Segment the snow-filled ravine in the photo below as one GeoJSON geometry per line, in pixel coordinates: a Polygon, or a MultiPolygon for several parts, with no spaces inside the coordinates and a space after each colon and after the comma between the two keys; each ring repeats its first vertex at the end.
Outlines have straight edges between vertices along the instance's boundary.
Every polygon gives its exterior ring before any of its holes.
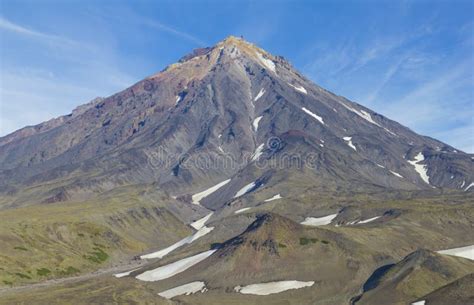
{"type": "Polygon", "coordinates": [[[438,251],[437,252],[441,254],[455,256],[461,257],[469,259],[474,260],[474,245],[470,245],[470,246],[461,247],[449,249],[438,251]]]}
{"type": "Polygon", "coordinates": [[[356,220],[348,222],[347,225],[348,225],[365,224],[376,220],[382,217],[383,216],[377,216],[363,220],[356,220]]]}
{"type": "Polygon", "coordinates": [[[384,129],[387,132],[394,136],[398,136],[395,133],[375,122],[369,113],[363,110],[358,110],[349,106],[342,102],[338,102],[348,110],[356,114],[368,122],[377,126],[384,129]]]}
{"type": "Polygon", "coordinates": [[[277,194],[272,197],[265,200],[263,201],[265,202],[269,202],[280,199],[284,198],[279,194],[277,194]]]}
{"type": "Polygon", "coordinates": [[[254,99],[253,101],[255,102],[263,96],[265,92],[265,90],[266,89],[262,88],[254,99]]]}
{"type": "Polygon", "coordinates": [[[338,213],[334,214],[332,214],[322,217],[306,217],[306,219],[302,222],[301,223],[302,225],[313,226],[318,226],[327,225],[331,223],[333,219],[337,217],[338,213]]]}
{"type": "Polygon", "coordinates": [[[256,52],[257,56],[259,59],[265,66],[266,67],[273,72],[276,73],[276,69],[275,63],[271,60],[264,57],[260,52],[256,52]]]}
{"type": "Polygon", "coordinates": [[[382,216],[377,216],[367,219],[359,221],[358,224],[362,224],[371,222],[381,217],[382,216]]]}
{"type": "Polygon", "coordinates": [[[288,85],[289,85],[295,89],[296,90],[304,94],[308,94],[307,93],[306,89],[302,86],[292,85],[294,84],[288,83],[288,85]]]}
{"type": "Polygon", "coordinates": [[[247,208],[243,208],[238,210],[233,213],[238,214],[239,214],[243,212],[247,211],[251,209],[251,207],[245,207],[247,208]]]}
{"type": "Polygon", "coordinates": [[[343,140],[346,141],[347,145],[356,151],[357,151],[357,149],[352,142],[352,137],[343,137],[343,140]]]}
{"type": "Polygon", "coordinates": [[[264,148],[264,144],[262,144],[258,146],[252,156],[251,160],[253,161],[258,160],[258,159],[263,153],[264,148]]]}
{"type": "Polygon", "coordinates": [[[206,216],[196,221],[191,224],[192,227],[198,230],[193,235],[186,237],[170,246],[161,250],[140,256],[141,259],[145,259],[162,258],[178,248],[187,244],[189,244],[211,232],[215,227],[208,227],[204,225],[209,219],[213,213],[211,213],[206,216]]]}
{"type": "Polygon", "coordinates": [[[242,287],[240,286],[235,287],[233,291],[244,294],[263,295],[267,295],[274,294],[282,292],[293,289],[297,289],[314,286],[314,281],[310,281],[306,282],[293,280],[289,280],[285,281],[282,281],[263,283],[247,285],[242,287]]]}
{"type": "Polygon", "coordinates": [[[254,131],[257,132],[258,130],[259,123],[260,121],[263,117],[264,116],[260,116],[254,119],[252,124],[253,126],[254,131]]]}
{"type": "Polygon", "coordinates": [[[207,289],[204,282],[198,281],[194,282],[193,282],[186,284],[158,293],[158,295],[159,295],[167,299],[171,299],[177,296],[182,295],[188,295],[193,294],[199,292],[203,293],[207,291],[207,289]]]}
{"type": "Polygon", "coordinates": [[[425,158],[422,152],[419,152],[414,158],[414,160],[407,160],[407,162],[414,166],[416,172],[418,173],[421,178],[425,183],[430,184],[429,180],[430,178],[427,173],[427,166],[423,164],[418,164],[423,161],[424,161],[425,158]]]}
{"type": "Polygon", "coordinates": [[[197,205],[199,205],[201,200],[206,197],[213,193],[231,181],[231,179],[227,179],[227,180],[221,182],[201,192],[192,195],[192,202],[197,205]]]}
{"type": "Polygon", "coordinates": [[[474,186],[474,182],[470,184],[464,189],[464,191],[468,191],[470,188],[474,186]]]}
{"type": "Polygon", "coordinates": [[[201,229],[210,218],[213,214],[213,212],[210,213],[204,217],[190,224],[193,228],[197,230],[201,229]]]}
{"type": "Polygon", "coordinates": [[[218,250],[207,250],[209,251],[202,252],[196,255],[182,259],[178,261],[147,271],[135,277],[139,280],[146,281],[157,281],[169,278],[186,270],[204,260],[218,250]]]}
{"type": "Polygon", "coordinates": [[[302,107],[302,109],[303,111],[317,120],[322,124],[325,125],[325,124],[322,117],[312,112],[306,108],[304,107],[302,107]]]}
{"type": "Polygon", "coordinates": [[[234,198],[240,197],[240,196],[244,195],[250,191],[256,186],[256,182],[251,182],[243,187],[235,194],[234,198]]]}
{"type": "Polygon", "coordinates": [[[129,275],[133,272],[140,269],[141,268],[135,268],[137,269],[133,269],[125,272],[114,274],[114,277],[119,278],[124,277],[129,275]]]}

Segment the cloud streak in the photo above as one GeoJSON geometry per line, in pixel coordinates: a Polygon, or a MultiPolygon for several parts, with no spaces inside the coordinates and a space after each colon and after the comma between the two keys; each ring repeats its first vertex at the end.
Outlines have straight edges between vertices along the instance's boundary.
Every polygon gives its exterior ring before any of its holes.
{"type": "Polygon", "coordinates": [[[183,39],[187,40],[200,46],[204,46],[208,45],[205,42],[194,36],[185,32],[179,30],[173,27],[164,24],[156,20],[147,19],[143,19],[141,22],[145,25],[156,29],[165,32],[169,33],[183,39]]]}
{"type": "Polygon", "coordinates": [[[46,42],[53,43],[61,45],[65,44],[69,45],[74,46],[84,45],[76,41],[63,37],[51,34],[45,33],[27,28],[20,25],[12,22],[0,16],[0,29],[21,35],[39,39],[46,42]]]}

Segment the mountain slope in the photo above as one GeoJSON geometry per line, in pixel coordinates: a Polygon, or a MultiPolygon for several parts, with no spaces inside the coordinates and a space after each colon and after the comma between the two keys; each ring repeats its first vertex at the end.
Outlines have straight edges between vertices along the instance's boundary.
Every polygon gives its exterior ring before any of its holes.
{"type": "MultiPolygon", "coordinates": [[[[199,49],[157,74],[153,75],[125,90],[107,98],[96,100],[72,114],[38,126],[18,131],[0,139],[0,190],[4,195],[4,207],[31,204],[35,201],[50,202],[70,200],[83,200],[121,185],[151,183],[175,196],[194,194],[227,179],[232,181],[214,195],[229,201],[251,179],[263,178],[270,185],[276,170],[267,163],[257,167],[256,161],[273,160],[289,177],[301,168],[310,181],[322,187],[333,184],[332,192],[338,190],[371,189],[381,192],[386,189],[417,190],[439,188],[465,189],[472,184],[474,170],[472,157],[436,140],[418,135],[399,124],[317,86],[300,74],[283,57],[276,57],[241,39],[230,37],[211,48],[199,49]],[[296,155],[301,161],[296,168],[281,161],[296,155]],[[222,163],[230,158],[233,167],[222,163]]],[[[207,204],[214,207],[218,201],[209,199],[207,204]]]]}
{"type": "Polygon", "coordinates": [[[403,260],[396,264],[379,268],[363,286],[364,291],[363,294],[353,299],[352,304],[362,305],[363,304],[406,304],[430,292],[470,273],[474,272],[474,263],[470,260],[461,258],[445,256],[421,249],[414,252],[405,257],[403,260]]]}

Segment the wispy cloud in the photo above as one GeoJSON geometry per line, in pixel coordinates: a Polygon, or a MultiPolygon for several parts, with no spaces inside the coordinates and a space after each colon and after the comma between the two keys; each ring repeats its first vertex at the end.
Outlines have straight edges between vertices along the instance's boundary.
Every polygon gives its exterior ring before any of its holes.
{"type": "Polygon", "coordinates": [[[52,34],[42,32],[27,28],[21,25],[17,24],[2,17],[0,17],[0,29],[14,33],[20,35],[28,36],[34,38],[42,40],[49,43],[53,43],[62,45],[65,44],[75,46],[84,45],[76,41],[60,36],[52,34]]]}
{"type": "Polygon", "coordinates": [[[154,28],[158,30],[166,32],[174,35],[180,38],[187,40],[196,44],[200,46],[206,46],[207,44],[203,41],[195,36],[185,32],[179,30],[174,27],[167,25],[164,24],[156,20],[149,19],[145,19],[141,18],[140,22],[147,26],[154,28]]]}
{"type": "Polygon", "coordinates": [[[26,59],[19,61],[8,61],[14,54],[6,56],[0,71],[0,137],[26,125],[36,124],[54,117],[66,114],[79,105],[99,96],[106,96],[129,86],[138,79],[123,72],[115,62],[116,55],[114,49],[104,47],[88,42],[81,42],[71,38],[48,33],[13,22],[0,16],[0,31],[6,31],[15,35],[2,35],[2,39],[6,40],[13,46],[19,50],[37,50],[34,54],[26,59]]]}
{"type": "Polygon", "coordinates": [[[471,62],[469,60],[461,63],[448,70],[442,72],[437,76],[428,80],[413,90],[409,91],[399,98],[393,97],[380,103],[382,113],[395,120],[414,129],[414,130],[423,134],[428,134],[449,143],[455,147],[472,152],[472,144],[473,146],[472,136],[468,136],[468,130],[474,131],[474,122],[473,124],[474,111],[472,100],[472,80],[471,62]]]}
{"type": "Polygon", "coordinates": [[[391,65],[387,71],[384,74],[380,81],[376,86],[374,90],[370,92],[367,96],[363,101],[368,104],[370,104],[374,102],[378,97],[378,96],[381,91],[389,82],[397,72],[402,64],[406,59],[405,55],[398,60],[398,61],[391,65]]]}

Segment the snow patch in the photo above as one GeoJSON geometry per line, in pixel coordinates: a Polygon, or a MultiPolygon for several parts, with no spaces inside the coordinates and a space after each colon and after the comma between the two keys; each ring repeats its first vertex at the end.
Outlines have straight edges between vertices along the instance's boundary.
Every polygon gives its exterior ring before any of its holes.
{"type": "Polygon", "coordinates": [[[382,216],[376,216],[365,220],[361,220],[361,221],[355,223],[362,224],[363,224],[371,222],[381,217],[382,216]]]}
{"type": "Polygon", "coordinates": [[[464,179],[460,187],[461,188],[463,188],[465,184],[465,180],[464,179]]]}
{"type": "Polygon", "coordinates": [[[296,90],[304,94],[307,94],[307,92],[305,88],[301,86],[293,85],[290,83],[287,84],[289,85],[295,89],[296,90]]]}
{"type": "Polygon", "coordinates": [[[175,262],[145,272],[135,277],[139,280],[150,282],[157,281],[169,278],[186,270],[204,260],[218,250],[209,250],[190,257],[185,258],[175,262]]]}
{"type": "Polygon", "coordinates": [[[352,137],[344,137],[343,140],[347,142],[348,146],[355,150],[356,152],[357,150],[357,148],[353,145],[352,141],[352,137]]]}
{"type": "Polygon", "coordinates": [[[264,57],[260,52],[256,52],[258,58],[267,68],[275,73],[276,73],[276,69],[275,63],[271,60],[264,57]]]}
{"type": "Polygon", "coordinates": [[[425,305],[425,300],[420,300],[422,301],[418,301],[416,302],[410,304],[412,305],[425,305]]]}
{"type": "Polygon", "coordinates": [[[424,161],[424,155],[421,153],[423,152],[419,152],[412,161],[408,160],[406,161],[409,163],[414,166],[414,167],[416,171],[425,183],[430,184],[429,179],[429,177],[427,173],[427,166],[422,164],[418,164],[423,161],[424,161]]]}
{"type": "Polygon", "coordinates": [[[303,225],[314,226],[318,226],[327,225],[331,223],[333,219],[337,217],[338,214],[336,213],[337,214],[332,214],[322,217],[306,217],[306,219],[302,222],[300,223],[303,225]]]}
{"type": "Polygon", "coordinates": [[[255,151],[253,155],[252,156],[251,160],[253,161],[258,160],[258,158],[262,155],[264,148],[264,144],[262,144],[258,146],[255,151]]]}
{"type": "Polygon", "coordinates": [[[211,212],[211,213],[204,217],[190,224],[194,229],[199,230],[203,227],[204,227],[205,224],[210,218],[213,214],[213,212],[211,212]]]}
{"type": "Polygon", "coordinates": [[[272,197],[265,200],[263,201],[265,202],[269,202],[275,200],[281,199],[283,197],[279,194],[277,194],[272,197]]]}
{"type": "Polygon", "coordinates": [[[470,188],[474,186],[474,182],[472,183],[466,187],[464,191],[468,191],[470,188]]]}
{"type": "Polygon", "coordinates": [[[244,287],[238,286],[234,288],[234,291],[244,294],[263,295],[268,295],[278,293],[289,290],[294,289],[298,289],[306,287],[311,287],[314,283],[314,281],[303,282],[303,281],[290,280],[288,281],[281,281],[264,283],[254,284],[249,285],[244,287]]]}
{"type": "Polygon", "coordinates": [[[199,292],[203,293],[203,292],[207,291],[206,287],[204,282],[198,281],[196,281],[173,288],[159,293],[157,294],[167,299],[171,299],[177,296],[182,295],[188,295],[193,294],[199,292]]]}
{"type": "Polygon", "coordinates": [[[238,214],[244,212],[251,209],[250,207],[245,207],[247,208],[243,208],[236,211],[233,213],[238,214]]]}
{"type": "Polygon", "coordinates": [[[178,95],[177,97],[176,95],[176,100],[175,105],[179,105],[177,104],[182,100],[182,96],[178,95]]]}
{"type": "Polygon", "coordinates": [[[474,260],[474,244],[470,246],[461,247],[437,251],[437,253],[438,253],[446,255],[456,256],[466,258],[472,260],[474,260]]]}
{"type": "Polygon", "coordinates": [[[395,136],[397,135],[388,129],[375,122],[369,113],[363,110],[358,110],[349,106],[344,103],[340,102],[340,104],[344,106],[345,108],[361,117],[362,118],[370,123],[382,128],[389,133],[395,136]]]}
{"type": "Polygon", "coordinates": [[[124,277],[130,275],[130,273],[134,272],[135,271],[140,269],[141,268],[138,268],[128,271],[120,273],[114,274],[114,277],[119,278],[124,277]]]}
{"type": "Polygon", "coordinates": [[[308,108],[302,107],[301,109],[306,113],[308,114],[317,120],[322,124],[325,125],[324,121],[323,121],[322,117],[319,116],[307,109],[308,108]]]}
{"type": "Polygon", "coordinates": [[[192,195],[192,203],[198,205],[200,205],[200,201],[204,198],[208,196],[217,190],[231,181],[231,179],[227,179],[227,180],[221,182],[216,185],[209,188],[199,193],[192,195]]]}
{"type": "Polygon", "coordinates": [[[256,184],[255,182],[252,182],[246,185],[238,191],[234,197],[235,198],[239,197],[246,194],[247,193],[254,188],[256,184]]]}
{"type": "Polygon", "coordinates": [[[378,164],[376,164],[377,166],[381,168],[385,168],[385,166],[378,164]]]}
{"type": "Polygon", "coordinates": [[[390,172],[391,173],[396,176],[400,178],[405,178],[403,176],[396,172],[389,170],[390,172]]]}
{"type": "Polygon", "coordinates": [[[254,99],[254,103],[255,102],[263,96],[265,92],[265,90],[266,89],[262,88],[254,99]]]}
{"type": "Polygon", "coordinates": [[[184,245],[189,244],[198,239],[206,235],[211,232],[214,228],[215,227],[208,227],[204,226],[197,231],[197,232],[192,235],[187,237],[164,249],[144,255],[140,256],[140,259],[149,259],[158,258],[160,259],[167,255],[178,248],[184,245]]]}
{"type": "Polygon", "coordinates": [[[255,132],[257,132],[260,120],[261,120],[263,116],[260,116],[254,119],[252,124],[255,132]]]}

